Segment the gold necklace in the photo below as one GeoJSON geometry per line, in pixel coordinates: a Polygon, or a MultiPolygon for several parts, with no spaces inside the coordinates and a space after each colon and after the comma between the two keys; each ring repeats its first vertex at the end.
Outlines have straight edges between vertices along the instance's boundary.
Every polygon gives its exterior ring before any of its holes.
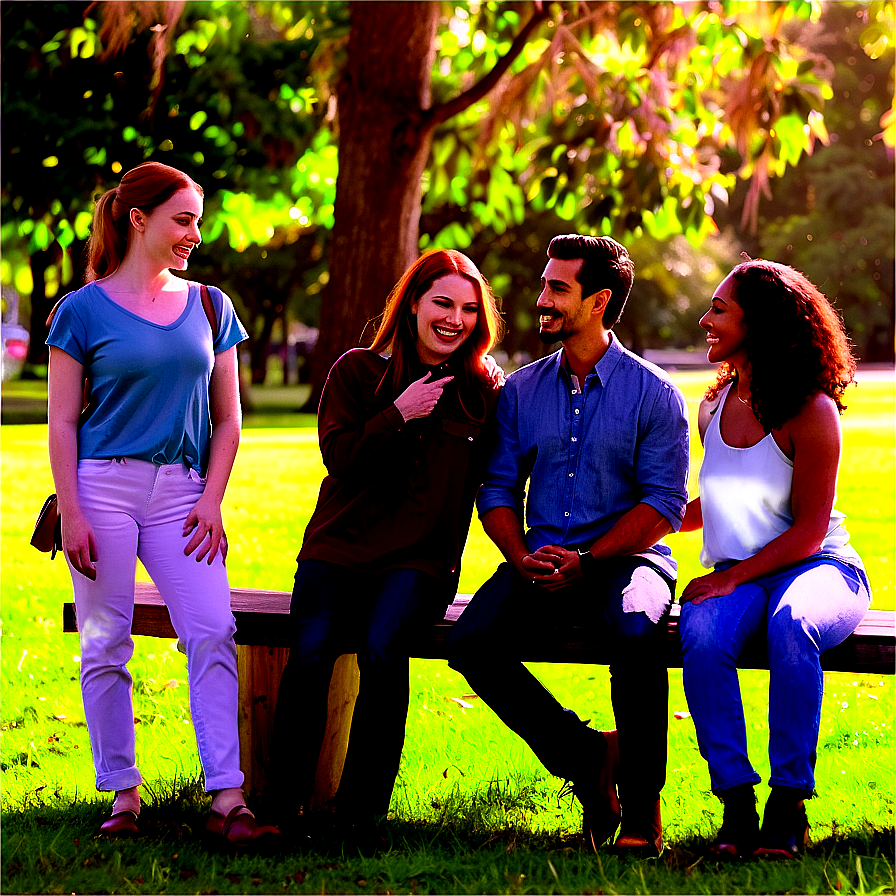
{"type": "Polygon", "coordinates": [[[743,404],[748,407],[752,409],[752,405],[751,401],[748,401],[742,398],[737,391],[735,393],[738,400],[743,404]]]}

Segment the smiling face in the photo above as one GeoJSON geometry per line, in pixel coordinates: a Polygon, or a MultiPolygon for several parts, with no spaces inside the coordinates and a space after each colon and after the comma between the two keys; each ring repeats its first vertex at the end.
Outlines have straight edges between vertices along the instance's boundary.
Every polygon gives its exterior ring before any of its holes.
{"type": "Polygon", "coordinates": [[[416,347],[421,361],[425,364],[434,366],[445,362],[466,340],[476,327],[480,305],[479,293],[473,283],[457,273],[438,278],[421,297],[411,305],[411,312],[417,317],[417,330],[416,347]]]}
{"type": "Polygon", "coordinates": [[[160,267],[180,271],[186,270],[191,251],[202,242],[199,227],[202,221],[203,198],[195,189],[187,187],[178,191],[169,199],[146,214],[135,208],[131,213],[131,220],[134,227],[142,234],[144,250],[160,267]]]}
{"type": "Polygon", "coordinates": [[[590,296],[583,302],[582,287],[576,278],[583,264],[583,259],[559,259],[551,258],[545,268],[541,279],[542,289],[536,304],[539,314],[539,336],[546,345],[564,341],[580,332],[591,323],[594,304],[590,296]]]}
{"type": "Polygon", "coordinates": [[[747,359],[744,343],[746,332],[743,310],[734,297],[734,282],[730,274],[717,288],[711,302],[710,310],[700,319],[699,325],[706,331],[706,340],[708,345],[707,360],[713,363],[725,362],[738,369],[744,369],[747,359]]]}

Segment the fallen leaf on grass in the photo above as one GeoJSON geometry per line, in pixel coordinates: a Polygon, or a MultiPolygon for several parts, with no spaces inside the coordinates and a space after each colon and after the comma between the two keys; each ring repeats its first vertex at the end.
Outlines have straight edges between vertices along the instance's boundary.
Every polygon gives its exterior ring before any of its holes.
{"type": "Polygon", "coordinates": [[[469,703],[466,699],[457,697],[446,697],[445,700],[449,702],[453,702],[458,704],[464,709],[469,708],[473,708],[473,704],[469,703]]]}

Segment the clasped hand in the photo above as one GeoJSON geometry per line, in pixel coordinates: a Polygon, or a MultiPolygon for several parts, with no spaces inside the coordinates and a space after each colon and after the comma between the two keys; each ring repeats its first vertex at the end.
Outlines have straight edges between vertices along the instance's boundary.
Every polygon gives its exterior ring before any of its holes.
{"type": "Polygon", "coordinates": [[[535,584],[552,591],[563,587],[583,577],[578,553],[556,545],[546,545],[531,553],[523,556],[520,561],[520,572],[535,584]]]}

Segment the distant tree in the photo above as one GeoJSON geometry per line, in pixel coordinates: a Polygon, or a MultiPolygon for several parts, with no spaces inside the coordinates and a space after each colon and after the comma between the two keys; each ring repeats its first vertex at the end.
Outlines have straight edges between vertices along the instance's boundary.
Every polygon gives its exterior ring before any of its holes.
{"type": "MultiPolygon", "coordinates": [[[[335,193],[336,153],[326,123],[326,108],[317,108],[306,80],[317,41],[303,29],[285,38],[253,4],[213,2],[125,4],[137,17],[122,24],[115,15],[105,18],[96,3],[2,3],[3,77],[2,201],[3,279],[31,297],[32,363],[44,357],[43,324],[51,305],[66,289],[80,284],[82,256],[95,198],[117,181],[123,172],[150,157],[185,169],[207,190],[205,245],[195,256],[190,272],[231,290],[248,329],[254,380],[262,379],[272,331],[283,323],[288,304],[298,305],[321,276],[335,193]],[[152,60],[167,62],[158,70],[152,60]]],[[[348,25],[326,19],[331,41],[348,25]]]]}
{"type": "MultiPolygon", "coordinates": [[[[828,135],[813,154],[770,185],[769,195],[758,204],[756,231],[742,234],[748,252],[793,265],[807,274],[840,309],[862,361],[892,361],[894,356],[894,257],[896,250],[893,126],[894,70],[893,22],[895,3],[825,3],[820,20],[800,33],[808,48],[829,58],[833,66],[832,95],[825,107],[825,125],[828,135]]],[[[730,209],[718,216],[719,224],[736,226],[744,206],[745,187],[740,184],[733,194],[730,209]]]]}

